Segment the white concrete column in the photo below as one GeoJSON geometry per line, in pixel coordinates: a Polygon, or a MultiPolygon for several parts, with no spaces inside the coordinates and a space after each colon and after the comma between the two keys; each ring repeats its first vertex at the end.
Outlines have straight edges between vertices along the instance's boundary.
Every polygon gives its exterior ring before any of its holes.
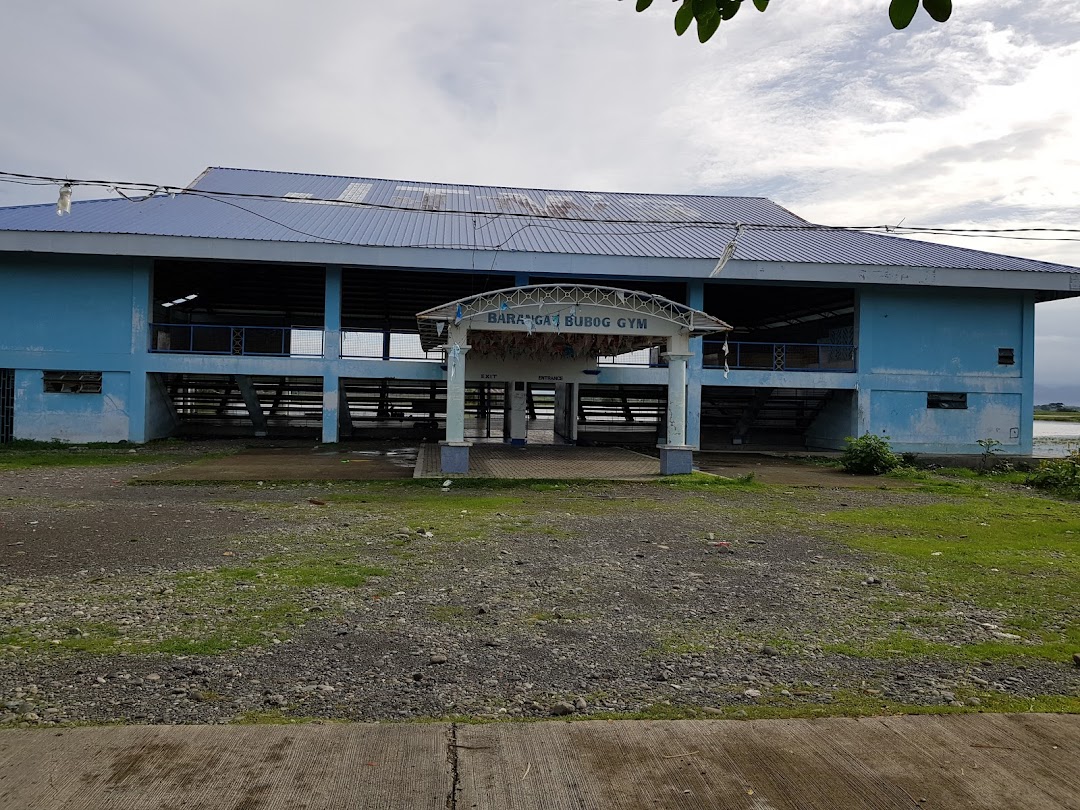
{"type": "Polygon", "coordinates": [[[447,340],[444,346],[447,361],[446,436],[440,447],[441,470],[445,473],[468,473],[469,443],[465,441],[464,430],[464,419],[466,376],[466,355],[471,347],[467,343],[467,328],[461,325],[452,325],[447,331],[447,340]]]}
{"type": "Polygon", "coordinates": [[[668,362],[668,381],[667,432],[666,443],[660,446],[661,474],[679,474],[692,472],[692,448],[686,444],[687,387],[687,364],[691,357],[688,338],[685,334],[672,336],[668,340],[668,351],[661,355],[668,362]]]}
{"type": "Polygon", "coordinates": [[[464,442],[464,418],[466,375],[465,371],[466,355],[471,347],[462,342],[455,342],[451,339],[446,345],[447,371],[447,401],[446,442],[464,442]]]}
{"type": "Polygon", "coordinates": [[[668,363],[668,373],[667,446],[686,446],[686,418],[687,412],[686,399],[687,363],[691,356],[689,353],[679,354],[668,352],[662,355],[668,363]]]}
{"type": "Polygon", "coordinates": [[[507,403],[509,414],[509,443],[522,446],[527,440],[528,412],[527,407],[527,383],[519,381],[510,382],[510,390],[507,399],[507,403]]]}
{"type": "Polygon", "coordinates": [[[678,334],[668,338],[667,351],[661,355],[668,362],[668,415],[667,446],[680,447],[686,445],[686,420],[687,412],[686,401],[687,365],[692,356],[689,347],[688,335],[678,334]]]}

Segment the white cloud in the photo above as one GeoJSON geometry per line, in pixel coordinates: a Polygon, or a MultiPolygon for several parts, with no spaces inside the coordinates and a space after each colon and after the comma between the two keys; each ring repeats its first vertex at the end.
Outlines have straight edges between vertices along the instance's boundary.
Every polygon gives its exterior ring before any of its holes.
{"type": "MultiPolygon", "coordinates": [[[[1080,112],[1073,101],[1080,68],[1080,0],[1035,5],[1019,0],[958,0],[953,20],[940,26],[920,12],[909,31],[892,32],[883,0],[787,0],[760,14],[748,6],[705,46],[673,35],[669,2],[636,15],[630,2],[457,0],[453,3],[379,3],[332,0],[307,5],[277,0],[203,0],[166,4],[127,0],[100,0],[94,4],[11,0],[5,6],[5,47],[0,53],[1,89],[0,150],[5,168],[33,173],[186,183],[207,165],[544,187],[766,195],[813,221],[839,224],[893,222],[959,227],[1077,226],[1080,221],[1080,112]]],[[[954,244],[1080,265],[1080,242],[954,239],[954,244]]],[[[1068,376],[1067,357],[1040,340],[1040,380],[1068,376]]],[[[54,192],[0,184],[0,204],[48,200],[54,192]]],[[[1039,305],[1038,330],[1043,338],[1052,312],[1080,313],[1077,304],[1039,305]]],[[[1070,346],[1080,342],[1080,317],[1054,332],[1070,346]]]]}

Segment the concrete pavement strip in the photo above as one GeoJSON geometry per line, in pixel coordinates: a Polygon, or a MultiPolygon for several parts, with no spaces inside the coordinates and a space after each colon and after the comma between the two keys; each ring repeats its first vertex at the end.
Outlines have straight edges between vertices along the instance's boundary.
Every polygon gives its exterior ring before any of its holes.
{"type": "Polygon", "coordinates": [[[967,715],[771,721],[593,721],[486,724],[313,724],[290,726],[142,726],[0,731],[0,808],[15,810],[150,810],[279,810],[337,808],[449,808],[453,810],[535,810],[671,808],[681,810],[829,810],[901,808],[1067,810],[1080,809],[1080,715],[967,715]]]}

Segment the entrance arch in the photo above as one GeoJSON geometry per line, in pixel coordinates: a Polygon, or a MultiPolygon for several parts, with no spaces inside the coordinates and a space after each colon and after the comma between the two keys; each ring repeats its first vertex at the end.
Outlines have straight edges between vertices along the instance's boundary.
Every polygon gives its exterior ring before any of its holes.
{"type": "Polygon", "coordinates": [[[564,284],[544,284],[501,289],[460,299],[416,314],[423,349],[443,351],[446,362],[447,398],[446,434],[440,450],[441,470],[446,473],[468,472],[469,445],[464,432],[466,374],[508,379],[514,374],[536,374],[557,382],[586,382],[596,379],[599,356],[616,355],[660,346],[668,365],[667,441],[659,446],[662,474],[689,473],[692,469],[692,448],[686,444],[686,380],[691,338],[731,330],[728,324],[706,313],[653,294],[620,288],[564,284]]]}

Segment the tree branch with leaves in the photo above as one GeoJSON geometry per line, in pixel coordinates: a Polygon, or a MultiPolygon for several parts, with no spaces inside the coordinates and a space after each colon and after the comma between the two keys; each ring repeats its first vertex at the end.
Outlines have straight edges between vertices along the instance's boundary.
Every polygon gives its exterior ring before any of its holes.
{"type": "MultiPolygon", "coordinates": [[[[745,0],[672,0],[681,4],[675,14],[674,25],[677,35],[682,36],[696,21],[698,40],[703,43],[709,40],[716,32],[721,22],[731,19],[740,11],[745,0]]],[[[920,0],[891,0],[888,11],[891,24],[898,30],[908,27],[914,18],[920,5],[920,0]]],[[[921,6],[935,21],[943,23],[950,18],[952,11],[952,0],[921,0],[921,6]]],[[[636,0],[636,11],[643,12],[651,6],[654,0],[636,0]]],[[[761,12],[765,12],[771,0],[752,0],[753,5],[761,12]]]]}

